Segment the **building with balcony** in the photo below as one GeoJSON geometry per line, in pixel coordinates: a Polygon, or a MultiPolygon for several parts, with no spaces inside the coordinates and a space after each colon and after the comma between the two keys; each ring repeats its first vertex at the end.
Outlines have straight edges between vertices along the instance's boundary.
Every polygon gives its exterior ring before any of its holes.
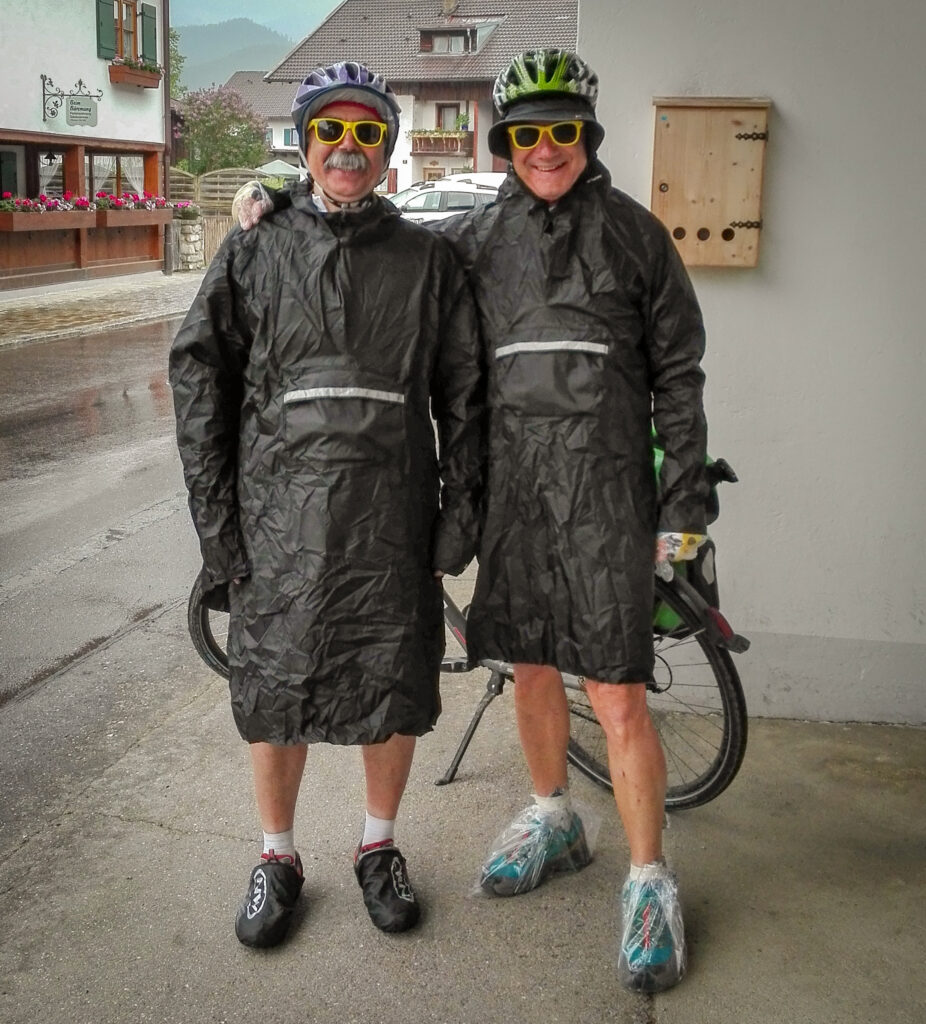
{"type": "MultiPolygon", "coordinates": [[[[165,154],[169,138],[169,91],[164,72],[169,40],[167,5],[163,0],[99,0],[75,5],[34,0],[5,10],[3,25],[3,59],[0,63],[0,194],[10,199],[71,194],[93,198],[98,191],[165,194],[165,154]]],[[[165,227],[170,211],[123,211],[121,218],[84,212],[25,214],[0,210],[0,289],[163,268],[165,227]]]]}
{"type": "Polygon", "coordinates": [[[315,67],[346,59],[359,60],[387,78],[402,108],[400,137],[392,157],[386,185],[393,192],[420,180],[432,180],[458,171],[505,171],[505,164],[489,153],[486,136],[493,121],[492,84],[512,55],[535,46],[576,47],[578,0],[550,0],[542,5],[530,0],[429,0],[345,0],[265,78],[268,83],[287,83],[293,95],[297,84],[315,67]]]}

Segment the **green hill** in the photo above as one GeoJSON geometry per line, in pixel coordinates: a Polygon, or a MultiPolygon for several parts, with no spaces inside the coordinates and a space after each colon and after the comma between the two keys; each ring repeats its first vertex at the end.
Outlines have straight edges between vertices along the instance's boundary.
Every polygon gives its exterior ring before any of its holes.
{"type": "MultiPolygon", "coordinates": [[[[172,26],[179,28],[190,26],[202,26],[225,21],[240,14],[261,26],[271,29],[298,42],[315,29],[332,10],[339,5],[340,0],[301,0],[297,4],[290,0],[263,0],[258,4],[237,3],[233,0],[171,0],[170,13],[172,26]]],[[[243,67],[235,70],[248,70],[243,67]]]]}
{"type": "Polygon", "coordinates": [[[216,24],[176,27],[180,37],[180,52],[186,59],[182,74],[182,84],[191,90],[224,84],[235,71],[267,71],[278,63],[295,45],[296,41],[264,27],[248,19],[235,19],[216,24]]]}

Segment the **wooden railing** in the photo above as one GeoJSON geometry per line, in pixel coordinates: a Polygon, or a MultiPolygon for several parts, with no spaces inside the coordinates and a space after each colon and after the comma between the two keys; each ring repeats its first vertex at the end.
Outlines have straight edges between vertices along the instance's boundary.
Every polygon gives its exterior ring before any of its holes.
{"type": "Polygon", "coordinates": [[[422,130],[414,130],[409,133],[412,144],[412,155],[434,155],[453,154],[465,156],[473,155],[474,133],[466,131],[451,132],[422,130]]]}

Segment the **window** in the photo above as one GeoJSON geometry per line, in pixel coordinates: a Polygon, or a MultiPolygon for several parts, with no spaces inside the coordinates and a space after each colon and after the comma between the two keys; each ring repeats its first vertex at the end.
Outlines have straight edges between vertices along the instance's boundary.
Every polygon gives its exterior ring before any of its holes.
{"type": "Polygon", "coordinates": [[[10,191],[14,196],[25,191],[25,186],[20,184],[21,173],[20,169],[23,151],[21,147],[0,146],[0,192],[10,191]]]}
{"type": "Polygon", "coordinates": [[[140,154],[101,153],[97,152],[85,154],[85,170],[88,195],[95,196],[97,192],[102,191],[111,194],[121,195],[126,192],[141,194],[144,190],[144,160],[140,154]]]}
{"type": "Polygon", "coordinates": [[[298,146],[298,134],[296,129],[283,129],[283,146],[298,146]]]}
{"type": "Polygon", "coordinates": [[[438,211],[440,207],[441,196],[440,192],[434,191],[421,194],[413,198],[406,203],[404,209],[411,211],[438,211]]]}
{"type": "Polygon", "coordinates": [[[465,38],[462,33],[440,33],[433,36],[433,52],[438,53],[460,53],[464,52],[464,42],[465,38]]]}
{"type": "Polygon", "coordinates": [[[443,130],[455,130],[457,126],[457,120],[460,114],[460,108],[459,104],[437,104],[437,121],[436,128],[443,130]]]}
{"type": "Polygon", "coordinates": [[[448,192],[446,208],[449,211],[472,209],[476,204],[473,193],[459,192],[448,192]]]}
{"type": "Polygon", "coordinates": [[[98,56],[105,59],[120,57],[131,60],[158,63],[157,34],[157,10],[150,4],[133,0],[97,0],[96,5],[98,56]]]}
{"type": "Polygon", "coordinates": [[[273,131],[271,127],[267,127],[265,131],[265,143],[268,148],[273,148],[273,131]]]}
{"type": "Polygon", "coordinates": [[[448,32],[443,31],[421,30],[419,38],[419,51],[425,53],[452,54],[461,54],[476,50],[476,34],[474,29],[448,32]]]}
{"type": "Polygon", "coordinates": [[[116,0],[114,5],[116,22],[117,55],[137,59],[136,33],[135,28],[137,20],[136,3],[132,0],[116,0]]]}

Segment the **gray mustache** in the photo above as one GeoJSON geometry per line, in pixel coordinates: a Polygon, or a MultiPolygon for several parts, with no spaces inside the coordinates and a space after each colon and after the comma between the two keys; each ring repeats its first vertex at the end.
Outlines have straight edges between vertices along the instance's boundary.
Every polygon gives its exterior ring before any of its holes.
{"type": "Polygon", "coordinates": [[[324,161],[323,167],[327,170],[366,171],[370,166],[368,158],[362,152],[352,151],[334,150],[324,161]]]}

